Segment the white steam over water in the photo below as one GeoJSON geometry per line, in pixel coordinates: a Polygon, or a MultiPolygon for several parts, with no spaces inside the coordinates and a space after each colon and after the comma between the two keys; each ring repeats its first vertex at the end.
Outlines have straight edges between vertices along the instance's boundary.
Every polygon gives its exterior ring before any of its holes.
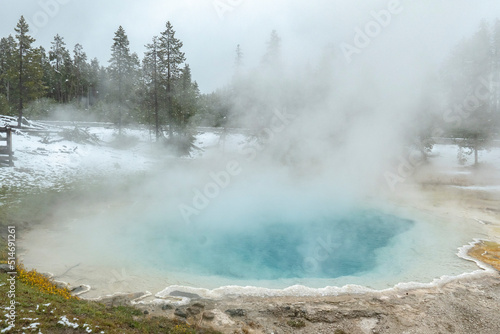
{"type": "Polygon", "coordinates": [[[313,288],[354,284],[376,289],[385,289],[402,282],[416,282],[427,283],[443,275],[456,275],[477,270],[477,266],[456,256],[457,247],[469,243],[472,237],[484,237],[481,225],[443,219],[414,210],[393,207],[378,199],[362,201],[315,185],[313,192],[308,183],[295,188],[286,183],[287,175],[280,178],[249,177],[237,179],[187,224],[179,213],[178,206],[184,198],[192,198],[192,187],[199,187],[200,180],[178,179],[198,162],[196,160],[182,165],[175,174],[154,179],[145,189],[133,187],[132,194],[141,196],[133,201],[122,196],[116,200],[91,209],[93,213],[76,220],[64,220],[46,228],[35,229],[23,237],[28,250],[24,257],[26,265],[54,273],[58,279],[78,284],[89,284],[94,289],[86,295],[91,297],[123,291],[127,292],[140,290],[159,291],[171,285],[211,289],[232,285],[282,289],[298,284],[313,288]],[[342,273],[346,265],[361,264],[360,268],[342,273]],[[375,240],[382,242],[377,249],[364,249],[375,240]],[[396,233],[391,238],[380,240],[388,232],[396,233]],[[271,267],[261,266],[267,259],[271,261],[271,267]],[[391,220],[395,225],[386,225],[391,220]]]}
{"type": "MultiPolygon", "coordinates": [[[[231,126],[245,128],[226,143],[209,148],[192,159],[157,157],[155,166],[136,179],[132,177],[116,190],[115,198],[89,209],[89,214],[61,216],[51,226],[37,228],[23,236],[25,246],[24,263],[40,270],[53,272],[59,279],[92,285],[90,297],[119,291],[160,290],[172,285],[212,289],[230,285],[282,289],[298,284],[313,288],[356,284],[378,289],[391,287],[400,282],[414,281],[427,283],[443,275],[456,275],[476,270],[477,266],[456,256],[457,248],[484,234],[480,226],[392,205],[387,198],[394,196],[384,175],[406,159],[422,114],[423,105],[442,107],[442,96],[436,93],[436,74],[449,49],[435,45],[452,44],[442,28],[448,21],[447,12],[460,17],[453,1],[417,3],[400,0],[398,9],[391,8],[393,2],[372,1],[373,6],[361,13],[350,1],[340,1],[339,7],[349,7],[357,21],[339,20],[341,35],[334,34],[327,44],[320,37],[314,49],[298,31],[286,28],[282,34],[283,48],[280,57],[270,64],[249,66],[233,79],[234,94],[230,101],[234,107],[231,126]],[[378,30],[359,44],[356,27],[365,28],[378,23],[378,30]],[[348,58],[340,47],[343,42],[357,48],[348,58]],[[384,23],[377,22],[382,10],[392,12],[392,17],[384,23]]],[[[330,31],[318,30],[317,35],[328,35],[330,31]]]]}

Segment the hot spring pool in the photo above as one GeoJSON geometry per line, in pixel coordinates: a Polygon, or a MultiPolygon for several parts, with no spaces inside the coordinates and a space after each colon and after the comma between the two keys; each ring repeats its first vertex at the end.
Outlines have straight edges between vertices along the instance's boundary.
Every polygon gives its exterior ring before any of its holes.
{"type": "Polygon", "coordinates": [[[56,274],[56,278],[74,284],[89,284],[93,289],[87,296],[93,297],[117,292],[160,291],[170,286],[210,289],[215,289],[228,286],[257,289],[285,289],[292,286],[299,285],[315,289],[333,286],[358,285],[375,289],[389,288],[401,282],[415,282],[428,283],[444,275],[453,276],[477,270],[478,266],[457,256],[457,249],[482,236],[480,226],[442,218],[432,214],[381,205],[367,205],[339,210],[331,208],[331,200],[320,201],[316,198],[297,201],[295,194],[280,197],[279,203],[249,193],[246,198],[231,201],[231,192],[219,202],[212,205],[190,225],[178,219],[169,219],[177,209],[176,203],[144,203],[115,210],[106,209],[87,217],[59,222],[29,231],[23,237],[22,246],[26,251],[22,254],[25,266],[56,274]]]}
{"type": "Polygon", "coordinates": [[[373,270],[377,265],[377,256],[381,250],[391,246],[401,234],[410,230],[415,222],[372,210],[352,212],[344,216],[332,217],[303,222],[283,222],[278,220],[263,222],[250,222],[222,230],[213,228],[214,224],[205,221],[203,225],[194,226],[187,234],[185,228],[173,229],[163,233],[159,231],[149,244],[151,251],[159,257],[155,264],[155,268],[204,276],[219,276],[227,279],[240,280],[270,280],[315,278],[324,279],[356,275],[373,270]]]}

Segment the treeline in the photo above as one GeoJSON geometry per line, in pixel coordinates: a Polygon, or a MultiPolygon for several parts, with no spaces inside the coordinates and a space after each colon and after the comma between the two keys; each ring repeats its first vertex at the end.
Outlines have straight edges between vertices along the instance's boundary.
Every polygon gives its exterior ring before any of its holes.
{"type": "Polygon", "coordinates": [[[243,110],[247,115],[258,114],[258,109],[269,109],[270,101],[260,101],[262,87],[268,90],[268,95],[274,94],[281,77],[277,71],[280,67],[280,39],[274,30],[271,35],[262,63],[255,75],[250,76],[243,73],[243,53],[239,45],[236,51],[235,72],[232,82],[227,86],[209,94],[201,94],[197,83],[193,78],[183,50],[183,42],[175,37],[176,32],[170,22],[166,23],[165,30],[152,38],[142,58],[130,51],[128,37],[123,27],[119,27],[110,41],[111,57],[104,67],[97,58],[89,60],[82,45],[77,43],[70,51],[62,36],[56,34],[48,50],[41,46],[36,47],[25,18],[21,17],[14,30],[15,34],[0,39],[0,114],[18,116],[20,127],[23,116],[38,119],[54,116],[75,119],[106,121],[115,123],[120,133],[123,126],[129,124],[149,124],[157,140],[164,138],[186,148],[193,138],[191,128],[196,125],[222,127],[228,124],[239,125],[234,120],[241,119],[243,110]],[[276,77],[272,87],[261,86],[262,82],[256,76],[266,74],[267,78],[276,77]]]}
{"type": "Polygon", "coordinates": [[[498,20],[493,24],[483,21],[475,34],[462,40],[454,49],[443,67],[441,74],[444,100],[444,110],[441,121],[442,128],[433,135],[438,136],[444,135],[454,138],[459,147],[458,160],[464,163],[470,155],[474,155],[474,163],[478,164],[478,152],[489,147],[492,139],[499,139],[500,129],[500,21],[498,20]]]}
{"type": "Polygon", "coordinates": [[[70,52],[62,36],[56,35],[48,50],[42,47],[34,47],[35,39],[29,35],[29,26],[22,16],[15,28],[15,35],[2,38],[0,42],[0,114],[19,116],[19,127],[23,116],[38,118],[48,117],[59,105],[70,106],[85,117],[116,123],[120,132],[124,124],[135,123],[152,125],[157,138],[166,137],[172,141],[189,135],[188,125],[195,114],[208,107],[205,101],[211,98],[200,94],[197,82],[192,79],[190,67],[182,50],[183,44],[176,36],[172,24],[167,22],[164,30],[157,36],[153,37],[142,60],[137,54],[130,51],[128,36],[121,25],[115,33],[111,46],[111,58],[106,66],[101,65],[97,58],[89,60],[82,46],[77,43],[70,52]]]}

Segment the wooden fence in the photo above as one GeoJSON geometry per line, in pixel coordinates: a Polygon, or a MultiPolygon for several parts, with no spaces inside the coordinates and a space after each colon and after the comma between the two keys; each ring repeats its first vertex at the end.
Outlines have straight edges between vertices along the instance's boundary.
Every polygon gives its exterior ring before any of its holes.
{"type": "Polygon", "coordinates": [[[0,166],[13,166],[13,160],[12,139],[12,129],[9,127],[0,127],[0,166]],[[6,143],[6,145],[3,144],[6,143]]]}

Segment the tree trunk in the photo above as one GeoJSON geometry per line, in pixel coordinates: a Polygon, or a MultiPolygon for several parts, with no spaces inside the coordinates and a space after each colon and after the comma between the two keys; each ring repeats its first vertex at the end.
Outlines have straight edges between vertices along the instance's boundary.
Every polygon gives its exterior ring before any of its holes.
{"type": "Polygon", "coordinates": [[[19,51],[20,56],[19,69],[19,107],[18,105],[19,111],[18,126],[20,129],[22,125],[23,111],[23,46],[20,42],[19,51]]]}
{"type": "Polygon", "coordinates": [[[171,92],[171,84],[172,76],[170,58],[170,54],[168,54],[167,59],[167,105],[168,111],[169,133],[169,140],[171,141],[173,138],[173,127],[172,129],[173,123],[173,110],[171,92]]]}
{"type": "Polygon", "coordinates": [[[155,47],[154,54],[154,103],[155,121],[156,141],[158,141],[160,136],[159,131],[159,114],[158,95],[158,81],[157,74],[158,76],[157,69],[157,58],[156,49],[155,47]]]}
{"type": "Polygon", "coordinates": [[[170,79],[168,79],[167,86],[167,99],[168,103],[167,103],[169,119],[169,140],[173,139],[173,129],[172,125],[173,121],[173,110],[171,92],[171,88],[170,79]]]}
{"type": "Polygon", "coordinates": [[[122,103],[123,99],[122,92],[122,75],[121,68],[119,69],[118,88],[118,96],[119,100],[118,107],[118,125],[119,135],[121,138],[122,132],[122,103]]]}

